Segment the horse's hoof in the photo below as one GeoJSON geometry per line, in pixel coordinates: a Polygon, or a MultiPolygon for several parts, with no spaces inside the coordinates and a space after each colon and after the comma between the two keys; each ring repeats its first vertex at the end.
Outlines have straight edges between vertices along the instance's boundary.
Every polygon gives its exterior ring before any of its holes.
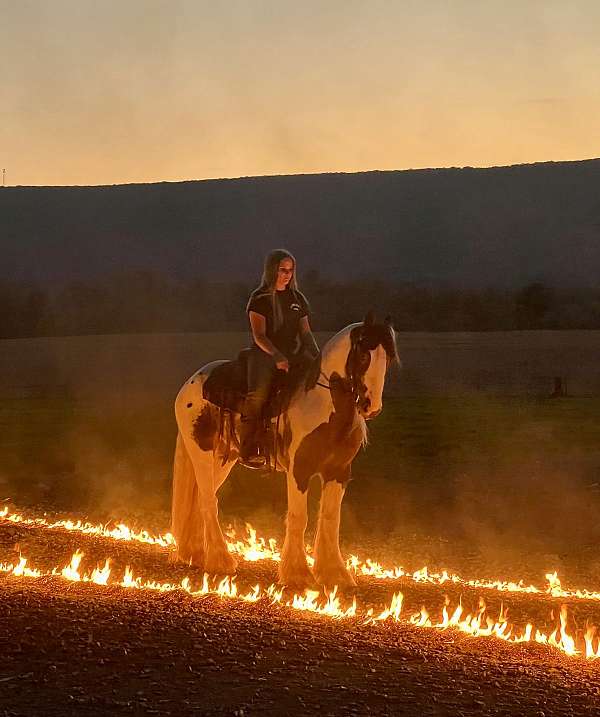
{"type": "Polygon", "coordinates": [[[304,589],[304,588],[315,584],[315,580],[311,571],[307,564],[302,567],[297,567],[294,569],[280,569],[279,574],[279,584],[287,587],[304,589]]]}
{"type": "Polygon", "coordinates": [[[210,575],[232,575],[236,573],[237,567],[237,561],[228,553],[209,554],[206,559],[203,567],[204,571],[210,575]]]}
{"type": "Polygon", "coordinates": [[[337,586],[339,589],[356,587],[356,582],[354,576],[344,567],[326,570],[321,570],[315,567],[314,574],[316,582],[321,586],[328,589],[332,589],[337,586]]]}
{"type": "Polygon", "coordinates": [[[192,553],[190,560],[187,562],[190,566],[202,569],[204,566],[204,553],[200,551],[192,553]]]}
{"type": "Polygon", "coordinates": [[[204,554],[202,550],[190,551],[188,550],[184,551],[176,550],[168,554],[168,562],[172,564],[181,563],[192,566],[202,568],[204,561],[204,554]]]}

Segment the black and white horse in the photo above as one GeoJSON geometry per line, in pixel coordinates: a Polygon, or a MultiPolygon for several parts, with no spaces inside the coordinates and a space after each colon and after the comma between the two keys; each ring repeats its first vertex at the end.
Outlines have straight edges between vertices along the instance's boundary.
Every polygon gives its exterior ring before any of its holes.
{"type": "MultiPolygon", "coordinates": [[[[299,387],[278,423],[277,466],[287,474],[288,511],[279,577],[282,584],[302,586],[315,582],[325,586],[349,586],[355,583],[342,558],[339,547],[340,508],[350,475],[350,464],[366,438],[366,420],[380,414],[385,376],[390,363],[397,360],[395,334],[390,321],[379,324],[369,313],[364,321],[344,328],[328,341],[322,350],[321,379],[316,385],[299,387]],[[320,475],[322,486],[312,574],[307,563],[305,548],[305,532],[307,524],[307,495],[310,478],[320,475]]],[[[187,381],[176,398],[175,411],[179,431],[175,450],[172,510],[172,532],[177,542],[177,558],[197,566],[211,574],[233,574],[238,564],[228,550],[219,524],[217,491],[226,479],[238,456],[232,433],[239,425],[239,414],[234,414],[233,421],[222,423],[219,407],[205,398],[203,387],[212,371],[224,362],[216,361],[204,366],[187,381]]]]}

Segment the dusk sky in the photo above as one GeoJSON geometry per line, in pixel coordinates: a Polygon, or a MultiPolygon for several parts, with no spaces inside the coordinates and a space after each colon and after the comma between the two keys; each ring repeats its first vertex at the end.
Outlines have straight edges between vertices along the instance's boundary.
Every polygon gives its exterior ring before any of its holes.
{"type": "Polygon", "coordinates": [[[600,153],[600,4],[597,0],[516,0],[321,1],[251,0],[216,3],[193,0],[0,0],[0,162],[9,185],[112,184],[263,175],[459,166],[484,166],[599,157],[600,153]]]}

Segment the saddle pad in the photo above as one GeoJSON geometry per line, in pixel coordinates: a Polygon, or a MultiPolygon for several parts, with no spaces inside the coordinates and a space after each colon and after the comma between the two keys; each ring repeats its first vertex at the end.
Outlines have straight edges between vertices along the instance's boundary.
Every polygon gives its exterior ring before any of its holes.
{"type": "MultiPolygon", "coordinates": [[[[214,369],[206,380],[203,386],[203,397],[215,405],[238,413],[242,412],[244,402],[247,391],[247,360],[248,350],[242,350],[237,359],[223,363],[214,369]]],[[[264,418],[270,418],[277,416],[281,411],[286,409],[291,397],[302,382],[316,382],[320,369],[320,356],[316,361],[308,362],[298,362],[293,364],[288,375],[277,370],[264,411],[264,418]]]]}
{"type": "Polygon", "coordinates": [[[246,357],[241,355],[236,359],[222,364],[214,369],[203,384],[203,397],[215,405],[236,412],[241,413],[247,390],[247,374],[246,357]]]}

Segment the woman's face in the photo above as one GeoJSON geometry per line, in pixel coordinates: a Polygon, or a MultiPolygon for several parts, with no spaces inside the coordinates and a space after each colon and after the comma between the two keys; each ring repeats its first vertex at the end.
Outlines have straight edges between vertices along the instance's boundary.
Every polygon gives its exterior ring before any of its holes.
{"type": "Polygon", "coordinates": [[[284,290],[289,283],[293,275],[294,269],[294,262],[289,258],[284,258],[279,263],[276,284],[276,290],[284,290]]]}

